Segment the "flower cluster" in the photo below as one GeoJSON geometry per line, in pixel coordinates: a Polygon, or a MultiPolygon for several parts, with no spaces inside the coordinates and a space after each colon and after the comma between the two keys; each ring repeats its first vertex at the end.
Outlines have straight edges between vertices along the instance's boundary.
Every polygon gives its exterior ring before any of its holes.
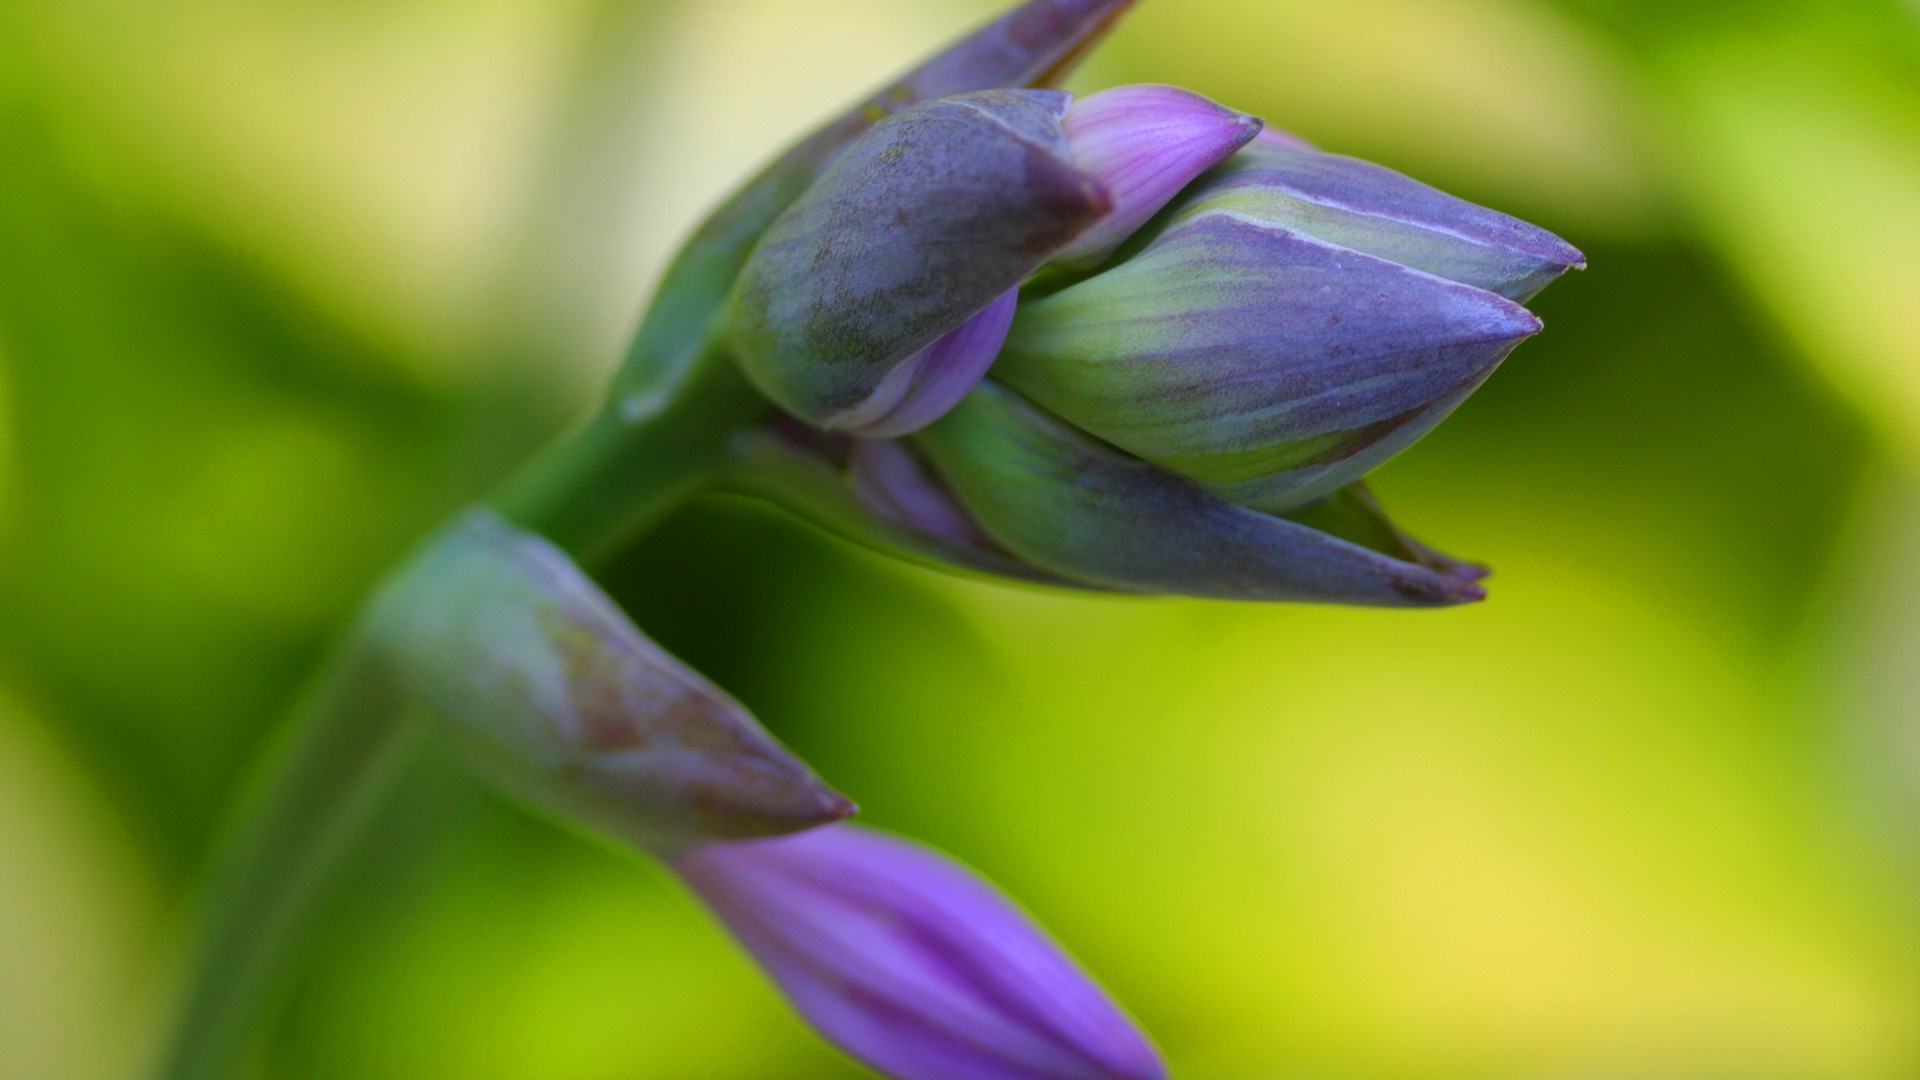
{"type": "Polygon", "coordinates": [[[1135,85],[1074,100],[1053,91],[994,90],[932,100],[880,123],[771,226],[735,283],[725,324],[734,356],[787,418],[741,440],[742,484],[883,545],[987,571],[1102,589],[1240,599],[1432,607],[1480,599],[1482,570],[1416,545],[1389,522],[1361,483],[1364,475],[1434,428],[1542,325],[1521,303],[1583,258],[1556,236],[1362,161],[1322,152],[1182,89],[1135,85]]]}
{"type": "MultiPolygon", "coordinates": [[[[862,542],[917,560],[1055,586],[1229,599],[1437,607],[1480,599],[1485,570],[1429,550],[1393,525],[1361,478],[1443,421],[1541,324],[1522,304],[1583,258],[1556,236],[1365,162],[1322,151],[1180,88],[1135,85],[1076,99],[1050,88],[1131,0],[1031,0],[800,144],[724,206],[683,251],[615,389],[611,414],[637,431],[691,399],[702,365],[720,364],[726,429],[661,438],[661,453],[723,444],[714,482],[776,501],[862,542]]],[[[384,591],[368,624],[411,696],[442,716],[500,785],[548,814],[613,835],[667,861],[732,931],[817,1029],[866,1064],[902,1080],[1152,1080],[1166,1074],[1154,1049],[1114,1002],[1008,899],[941,854],[843,823],[854,809],[724,694],[650,642],[550,539],[482,510],[440,535],[384,591]]]]}

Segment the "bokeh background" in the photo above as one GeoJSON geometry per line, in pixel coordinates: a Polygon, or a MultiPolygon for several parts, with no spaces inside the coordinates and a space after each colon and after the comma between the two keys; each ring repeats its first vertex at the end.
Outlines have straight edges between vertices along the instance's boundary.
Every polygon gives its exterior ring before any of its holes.
{"type": "MultiPolygon", "coordinates": [[[[1444,428],[1377,476],[1383,497],[1420,536],[1498,567],[1493,600],[1472,610],[1408,614],[1069,597],[950,579],[878,560],[749,503],[699,505],[606,575],[651,633],[734,691],[880,823],[944,845],[1013,890],[1131,1005],[1188,1080],[1891,1080],[1920,1074],[1920,5],[1873,0],[1147,0],[1079,82],[1182,82],[1337,150],[1365,155],[1564,233],[1593,263],[1539,301],[1549,327],[1444,428]]],[[[383,564],[586,407],[673,243],[724,190],[816,119],[993,11],[977,0],[0,0],[0,1078],[54,1080],[134,1076],[176,974],[200,866],[226,805],[301,675],[383,564]]],[[[825,1080],[863,1075],[808,1033],[668,875],[556,831],[489,797],[437,752],[420,767],[322,920],[270,1049],[270,1076],[292,1080],[825,1080]]]]}

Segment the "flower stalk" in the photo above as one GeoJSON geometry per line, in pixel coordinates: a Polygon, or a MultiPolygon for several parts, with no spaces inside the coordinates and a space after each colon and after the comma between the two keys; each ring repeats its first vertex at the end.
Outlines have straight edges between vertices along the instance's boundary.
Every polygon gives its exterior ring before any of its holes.
{"type": "MultiPolygon", "coordinates": [[[[669,268],[601,409],[509,478],[487,502],[506,520],[531,530],[588,566],[607,557],[735,468],[738,433],[772,411],[714,346],[716,321],[741,267],[761,235],[851,143],[887,116],[925,100],[978,90],[1048,86],[1064,75],[1135,0],[1032,0],[913,70],[785,153],[704,222],[669,268]]],[[[243,1074],[308,916],[425,741],[427,711],[407,693],[387,651],[370,638],[364,610],[285,722],[286,733],[219,846],[202,897],[202,921],[172,1030],[152,1073],[156,1080],[228,1080],[243,1074]]]]}
{"type": "Polygon", "coordinates": [[[1542,324],[1522,304],[1583,257],[1551,234],[1366,163],[1323,153],[1248,116],[1176,87],[1128,86],[1079,100],[1050,88],[1133,0],[1031,0],[820,129],[721,205],[669,269],[602,408],[415,551],[374,594],[296,718],[212,885],[204,945],[162,1080],[224,1080],[237,1072],[305,915],[408,761],[431,717],[496,788],[539,814],[610,838],[673,866],[824,1036],[897,1080],[1160,1080],[1159,1055],[1115,1003],[1005,897],[940,854],[838,823],[855,809],[723,692],[649,640],[589,575],[691,499],[716,489],[757,495],[887,552],[932,565],[1069,588],[1249,601],[1441,607],[1481,600],[1486,570],[1422,546],[1389,520],[1361,478],[1442,421],[1542,324]]]}
{"type": "Polygon", "coordinates": [[[286,736],[263,773],[268,779],[252,793],[216,858],[217,874],[207,883],[202,933],[190,964],[190,978],[174,1032],[156,1075],[163,1080],[213,1080],[244,1075],[259,1021],[268,1010],[303,926],[330,879],[354,847],[417,752],[429,728],[421,714],[399,691],[392,669],[358,629],[339,644],[289,717],[286,736]]]}

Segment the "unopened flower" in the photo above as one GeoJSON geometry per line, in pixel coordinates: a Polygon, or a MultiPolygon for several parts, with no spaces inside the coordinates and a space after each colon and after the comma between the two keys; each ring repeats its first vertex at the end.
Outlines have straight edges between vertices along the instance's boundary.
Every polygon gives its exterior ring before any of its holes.
{"type": "Polygon", "coordinates": [[[1165,1070],[1152,1046],[1107,994],[1037,926],[997,890],[957,864],[925,847],[843,824],[787,838],[701,847],[675,860],[678,872],[751,953],[809,1023],[848,1053],[895,1080],[1163,1080],[1165,1070]]]}
{"type": "Polygon", "coordinates": [[[485,512],[477,512],[434,540],[382,592],[369,625],[407,693],[434,713],[488,773],[515,795],[550,814],[614,834],[648,851],[666,855],[711,840],[784,834],[847,817],[855,808],[763,730],[739,704],[654,644],[558,548],[485,512]]]}
{"type": "Polygon", "coordinates": [[[1260,122],[1173,87],[1129,87],[1077,102],[1053,91],[985,91],[934,100],[887,118],[849,149],[766,231],[735,284],[728,324],[733,350],[757,385],[791,414],[821,427],[871,437],[903,435],[928,425],[959,402],[998,357],[1014,316],[1018,286],[1046,263],[1098,260],[1167,204],[1192,180],[1225,159],[1259,132],[1260,122]]]}
{"type": "Polygon", "coordinates": [[[1109,443],[1199,481],[1232,502],[1282,513],[1342,489],[1425,434],[1474,391],[1540,322],[1517,303],[1581,261],[1579,253],[1544,231],[1445,195],[1377,166],[1320,152],[1256,143],[1185,195],[1171,223],[1125,263],[1023,307],[995,374],[1029,398],[1109,443]]]}
{"type": "MultiPolygon", "coordinates": [[[[878,546],[1016,576],[1109,589],[1248,599],[1438,606],[1481,598],[1481,570],[1407,540],[1356,482],[1439,424],[1542,324],[1521,303],[1583,258],[1554,235],[1364,162],[1328,154],[1188,92],[1167,87],[1124,87],[1075,103],[1031,97],[1014,131],[1052,178],[1074,175],[1105,197],[1075,208],[1076,224],[1024,249],[984,222],[963,227],[948,206],[1032,200],[1031,176],[928,198],[923,172],[955,179],[954,146],[889,137],[884,123],[848,153],[848,160],[873,163],[857,200],[827,177],[775,226],[735,294],[736,353],[759,386],[802,422],[858,437],[906,439],[880,446],[742,436],[743,483],[878,546]],[[827,283],[883,279],[898,292],[847,292],[827,283]],[[757,467],[810,481],[781,491],[757,467]],[[884,249],[878,278],[860,256],[884,249]],[[881,199],[893,216],[855,212],[881,199]],[[1007,288],[1014,277],[1027,282],[1015,305],[1007,288]]],[[[949,99],[895,117],[903,126],[918,112],[984,115],[967,99],[949,99]]],[[[1027,202],[1024,221],[1063,204],[1027,202]]]]}
{"type": "Polygon", "coordinates": [[[734,351],[755,383],[787,411],[817,426],[872,434],[901,433],[910,426],[895,415],[916,396],[941,388],[948,407],[960,399],[997,355],[1004,328],[955,349],[929,348],[989,309],[1110,209],[1106,189],[1074,165],[1060,121],[1071,98],[1053,91],[1005,90],[958,95],[918,105],[883,121],[850,148],[763,236],[734,286],[729,326],[734,351]]]}
{"type": "Polygon", "coordinates": [[[1259,119],[1224,107],[1194,92],[1169,86],[1137,85],[1106,90],[1076,102],[1068,109],[1062,123],[1075,164],[1105,185],[1113,206],[1095,225],[1054,255],[1054,261],[1071,264],[1093,262],[1110,253],[1184,190],[1197,177],[1229,158],[1263,129],[1259,119]]]}

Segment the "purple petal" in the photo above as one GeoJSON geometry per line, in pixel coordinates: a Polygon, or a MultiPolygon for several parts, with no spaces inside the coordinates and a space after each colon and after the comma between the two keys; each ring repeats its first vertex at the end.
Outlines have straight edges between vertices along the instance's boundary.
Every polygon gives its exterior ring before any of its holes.
{"type": "Polygon", "coordinates": [[[1143,85],[1122,87],[1095,94],[1073,104],[1063,122],[1077,164],[1106,187],[1113,201],[1113,210],[1054,257],[1067,264],[1092,262],[1111,252],[1177,196],[1190,182],[1231,156],[1261,131],[1262,120],[1221,106],[1191,91],[1166,86],[1143,85]]]}
{"type": "Polygon", "coordinates": [[[848,475],[855,495],[875,517],[951,544],[986,547],[993,543],[949,493],[937,484],[903,444],[891,441],[857,440],[848,461],[848,475]]]}
{"type": "Polygon", "coordinates": [[[1180,211],[1183,219],[1217,210],[1289,229],[1523,302],[1569,270],[1585,267],[1585,256],[1554,234],[1513,217],[1464,201],[1372,162],[1315,151],[1304,143],[1258,139],[1225,168],[1196,186],[1180,211]]]}
{"type": "Polygon", "coordinates": [[[852,1055],[898,1080],[1160,1080],[1166,1075],[1155,1051],[1110,998],[1029,919],[993,888],[952,861],[922,846],[865,830],[837,825],[777,841],[714,845],[690,852],[675,863],[682,876],[751,952],[808,1020],[852,1055]]]}
{"type": "Polygon", "coordinates": [[[833,419],[828,426],[865,438],[897,438],[927,426],[956,406],[990,369],[1004,345],[1017,310],[1019,289],[1012,289],[954,331],[918,352],[888,374],[866,403],[833,419]]]}

